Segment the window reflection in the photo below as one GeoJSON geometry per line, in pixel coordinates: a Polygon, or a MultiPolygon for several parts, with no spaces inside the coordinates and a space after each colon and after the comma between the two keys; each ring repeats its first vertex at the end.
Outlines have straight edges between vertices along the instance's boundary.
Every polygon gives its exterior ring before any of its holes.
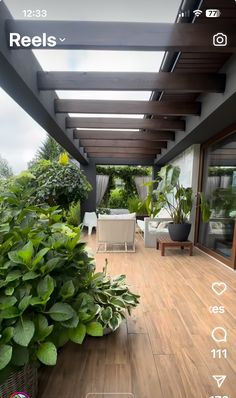
{"type": "Polygon", "coordinates": [[[203,180],[203,190],[210,202],[212,211],[211,218],[208,224],[200,223],[200,235],[199,239],[200,243],[206,247],[227,258],[232,257],[232,251],[234,235],[234,226],[236,215],[236,132],[228,137],[208,147],[205,153],[203,180]]]}

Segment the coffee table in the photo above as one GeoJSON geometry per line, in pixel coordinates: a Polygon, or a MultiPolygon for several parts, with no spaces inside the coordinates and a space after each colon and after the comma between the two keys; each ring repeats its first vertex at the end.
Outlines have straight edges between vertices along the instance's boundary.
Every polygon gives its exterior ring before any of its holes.
{"type": "Polygon", "coordinates": [[[192,256],[193,254],[193,243],[190,241],[173,241],[170,237],[166,236],[162,235],[164,236],[160,236],[157,238],[156,247],[157,251],[160,247],[161,252],[161,256],[165,256],[165,248],[168,247],[179,247],[183,250],[185,247],[189,248],[189,255],[192,256]]]}

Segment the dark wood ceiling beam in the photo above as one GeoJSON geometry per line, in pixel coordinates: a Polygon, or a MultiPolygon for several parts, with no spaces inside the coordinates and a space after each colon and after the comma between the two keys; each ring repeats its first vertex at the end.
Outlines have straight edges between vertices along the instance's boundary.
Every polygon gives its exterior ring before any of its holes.
{"type": "Polygon", "coordinates": [[[154,149],[167,148],[167,141],[157,141],[151,142],[153,141],[137,140],[124,140],[116,139],[118,140],[112,139],[108,140],[104,139],[80,139],[80,144],[84,147],[88,148],[88,150],[92,147],[123,147],[142,148],[149,149],[147,148],[154,149]]]}
{"type": "Polygon", "coordinates": [[[138,140],[152,141],[158,142],[163,140],[174,141],[175,137],[175,133],[171,131],[142,132],[126,131],[92,130],[74,130],[74,138],[83,139],[106,140],[114,139],[138,141],[138,140]]]}
{"type": "Polygon", "coordinates": [[[111,153],[107,152],[101,153],[94,152],[89,154],[89,158],[111,158],[109,159],[116,158],[135,159],[139,160],[146,159],[153,159],[154,161],[155,155],[149,154],[139,154],[121,153],[119,152],[115,153],[111,153]]]}
{"type": "Polygon", "coordinates": [[[88,155],[92,153],[107,153],[112,154],[117,153],[136,154],[148,154],[152,155],[159,154],[161,153],[161,149],[149,148],[140,148],[122,147],[117,146],[112,148],[110,147],[91,147],[85,148],[88,154],[88,155]]]}
{"type": "Polygon", "coordinates": [[[185,130],[185,120],[168,120],[162,119],[124,118],[110,118],[74,117],[66,117],[66,127],[69,128],[107,129],[137,129],[160,130],[185,130]]]}
{"type": "Polygon", "coordinates": [[[107,100],[73,100],[67,99],[63,100],[59,99],[55,101],[55,113],[76,113],[119,114],[140,114],[163,115],[179,116],[194,115],[200,115],[201,109],[201,102],[196,102],[191,103],[183,102],[170,102],[164,101],[160,102],[156,101],[131,101],[113,100],[114,101],[107,100]]]}
{"type": "Polygon", "coordinates": [[[38,87],[39,90],[96,90],[151,91],[164,91],[191,92],[223,92],[225,87],[225,74],[199,73],[177,73],[159,72],[155,73],[137,72],[55,72],[44,72],[40,71],[37,75],[38,87]]]}
{"type": "Polygon", "coordinates": [[[59,49],[121,50],[150,51],[172,51],[209,52],[213,53],[222,52],[234,52],[236,49],[236,37],[235,24],[228,21],[220,24],[220,31],[227,35],[229,39],[228,46],[224,47],[216,47],[212,45],[212,38],[219,30],[219,24],[213,22],[205,24],[173,23],[147,23],[119,22],[57,21],[39,21],[11,20],[6,22],[6,29],[7,33],[13,32],[20,33],[22,36],[27,35],[31,37],[47,32],[47,36],[55,36],[58,44],[54,47],[46,47],[51,50],[59,49]]]}

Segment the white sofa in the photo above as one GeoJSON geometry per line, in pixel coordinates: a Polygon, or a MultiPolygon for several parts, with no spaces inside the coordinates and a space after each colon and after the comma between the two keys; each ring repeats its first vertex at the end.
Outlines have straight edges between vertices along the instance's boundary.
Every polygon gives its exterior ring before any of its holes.
{"type": "Polygon", "coordinates": [[[100,215],[97,224],[97,252],[123,252],[121,251],[130,252],[135,252],[135,238],[136,220],[135,213],[130,214],[120,215],[100,215]]]}
{"type": "Polygon", "coordinates": [[[161,235],[169,235],[168,229],[168,225],[171,221],[171,219],[169,218],[154,218],[156,219],[149,218],[145,218],[144,221],[144,246],[148,248],[152,248],[156,247],[156,241],[158,236],[161,235]]]}

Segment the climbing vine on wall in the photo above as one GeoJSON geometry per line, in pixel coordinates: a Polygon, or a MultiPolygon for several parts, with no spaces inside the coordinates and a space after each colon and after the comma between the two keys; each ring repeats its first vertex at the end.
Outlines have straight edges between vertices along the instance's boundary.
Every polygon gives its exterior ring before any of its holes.
{"type": "Polygon", "coordinates": [[[151,167],[140,167],[118,166],[97,166],[96,170],[97,174],[109,175],[109,181],[106,193],[103,199],[103,205],[107,206],[110,197],[110,193],[115,187],[115,179],[120,178],[124,183],[124,199],[127,203],[128,198],[132,197],[137,195],[137,192],[134,177],[139,176],[146,176],[151,175],[151,167]]]}

